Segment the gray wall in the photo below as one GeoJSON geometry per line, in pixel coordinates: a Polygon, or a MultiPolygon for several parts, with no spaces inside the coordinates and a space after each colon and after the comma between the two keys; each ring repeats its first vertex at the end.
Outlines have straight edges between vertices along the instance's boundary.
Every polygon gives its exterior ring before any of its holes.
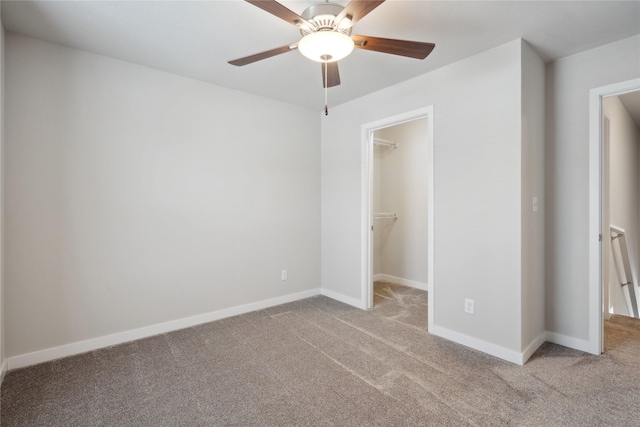
{"type": "Polygon", "coordinates": [[[568,337],[585,348],[588,340],[589,312],[588,262],[589,224],[589,90],[595,88],[625,81],[640,77],[640,35],[554,61],[546,66],[546,131],[546,243],[545,247],[546,275],[546,327],[548,331],[561,337],[568,337]]]}
{"type": "Polygon", "coordinates": [[[320,287],[319,252],[319,120],[316,112],[139,66],[9,33],[6,39],[6,102],[10,107],[6,112],[6,288],[7,356],[15,356],[313,289],[320,287]],[[280,281],[280,270],[289,269],[288,281],[280,281]]]}
{"type": "Polygon", "coordinates": [[[545,64],[527,43],[523,43],[521,75],[521,112],[522,116],[521,159],[521,178],[522,220],[521,224],[522,246],[521,260],[522,272],[521,284],[522,336],[522,350],[530,355],[545,338],[545,260],[544,256],[545,244],[545,182],[544,135],[545,121],[544,112],[545,64]],[[534,196],[537,200],[537,210],[534,212],[534,196]]]}
{"type": "Polygon", "coordinates": [[[362,287],[361,247],[363,227],[361,223],[362,154],[361,125],[428,106],[434,105],[435,179],[435,325],[439,333],[514,360],[522,351],[521,316],[521,144],[521,65],[522,40],[517,40],[443,68],[335,108],[322,124],[322,286],[349,299],[360,299],[362,287]],[[475,299],[475,316],[464,313],[464,298],[475,299]]]}

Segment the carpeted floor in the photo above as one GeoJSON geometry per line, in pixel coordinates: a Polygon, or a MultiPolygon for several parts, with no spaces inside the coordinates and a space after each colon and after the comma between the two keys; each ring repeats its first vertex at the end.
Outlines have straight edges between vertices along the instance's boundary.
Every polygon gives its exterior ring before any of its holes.
{"type": "Polygon", "coordinates": [[[544,344],[523,368],[425,333],[427,301],[426,292],[380,282],[376,287],[375,307],[367,313],[321,296],[85,354],[9,372],[2,385],[1,426],[429,426],[493,425],[532,426],[567,426],[640,425],[640,322],[634,318],[614,317],[606,323],[606,353],[598,357],[550,344],[544,344]]]}

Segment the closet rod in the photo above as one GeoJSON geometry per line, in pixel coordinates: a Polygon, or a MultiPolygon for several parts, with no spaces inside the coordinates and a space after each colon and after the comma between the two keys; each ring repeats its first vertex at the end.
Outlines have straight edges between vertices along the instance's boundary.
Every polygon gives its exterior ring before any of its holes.
{"type": "Polygon", "coordinates": [[[373,139],[374,145],[389,147],[394,149],[397,148],[397,143],[395,142],[390,141],[378,138],[375,138],[373,139]]]}
{"type": "Polygon", "coordinates": [[[374,213],[373,215],[374,219],[396,219],[398,218],[398,214],[394,212],[390,212],[386,213],[374,213]]]}

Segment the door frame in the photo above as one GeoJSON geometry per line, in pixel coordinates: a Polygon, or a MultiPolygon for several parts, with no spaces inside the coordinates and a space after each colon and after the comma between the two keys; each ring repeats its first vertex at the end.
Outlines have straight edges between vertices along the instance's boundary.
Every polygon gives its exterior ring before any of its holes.
{"type": "Polygon", "coordinates": [[[604,349],[604,323],[603,319],[604,307],[604,280],[608,279],[603,276],[603,263],[608,262],[605,258],[609,254],[604,254],[602,241],[607,235],[608,225],[604,224],[605,216],[603,212],[605,208],[604,203],[606,196],[604,185],[605,161],[604,131],[603,98],[620,95],[640,90],[640,79],[633,79],[627,81],[591,89],[589,95],[590,102],[589,107],[589,232],[588,240],[589,264],[588,278],[589,294],[589,353],[600,355],[604,349]]]}
{"type": "Polygon", "coordinates": [[[434,109],[432,105],[361,125],[361,180],[362,184],[361,205],[361,279],[361,303],[366,310],[373,307],[373,243],[372,232],[373,220],[372,216],[373,182],[373,135],[376,130],[398,125],[419,119],[427,119],[427,136],[426,134],[428,179],[427,238],[428,254],[427,258],[428,280],[427,286],[428,292],[428,319],[427,328],[428,332],[432,332],[435,309],[434,254],[435,238],[434,231],[435,227],[434,206],[435,195],[434,144],[434,109]]]}

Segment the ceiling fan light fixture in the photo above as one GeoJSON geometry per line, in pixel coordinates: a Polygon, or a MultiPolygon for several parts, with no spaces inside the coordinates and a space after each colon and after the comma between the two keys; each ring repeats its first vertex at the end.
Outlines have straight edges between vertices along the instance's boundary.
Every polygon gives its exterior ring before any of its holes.
{"type": "Polygon", "coordinates": [[[354,42],[348,35],[334,31],[319,31],[307,35],[302,38],[298,44],[298,50],[306,57],[314,61],[323,63],[328,62],[333,62],[338,61],[349,55],[354,50],[354,42]]]}

